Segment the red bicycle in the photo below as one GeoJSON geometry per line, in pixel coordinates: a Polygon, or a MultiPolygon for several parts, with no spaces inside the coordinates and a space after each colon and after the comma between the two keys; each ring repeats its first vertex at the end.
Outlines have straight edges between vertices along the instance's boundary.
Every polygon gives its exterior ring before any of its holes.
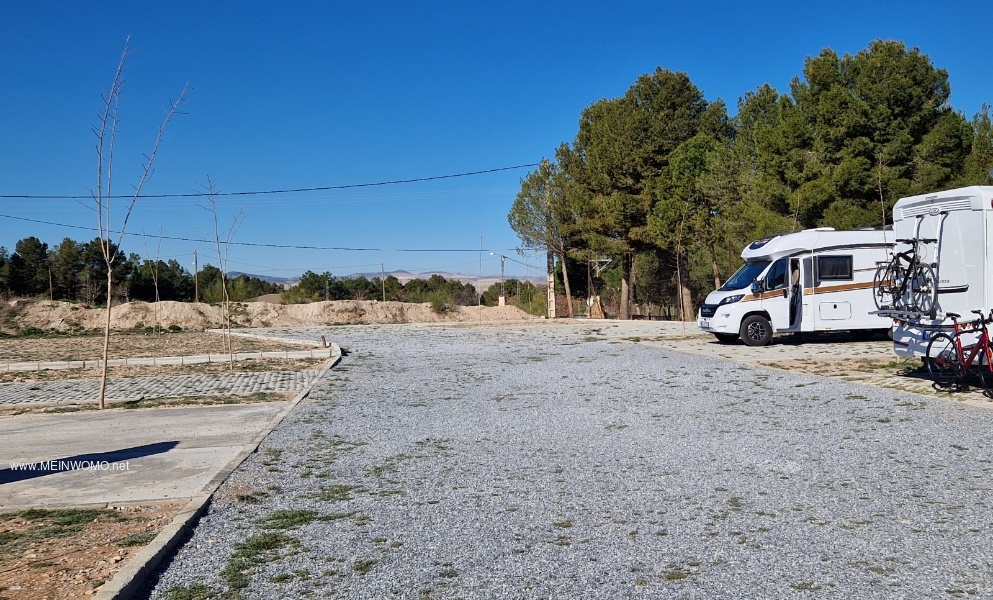
{"type": "Polygon", "coordinates": [[[993,393],[990,388],[993,383],[993,357],[987,325],[993,318],[993,310],[987,319],[980,310],[972,310],[978,317],[978,321],[961,324],[957,321],[961,316],[954,313],[945,313],[953,322],[953,334],[940,333],[934,336],[929,342],[924,360],[932,378],[935,389],[950,390],[953,386],[957,391],[968,387],[964,380],[974,370],[983,386],[984,395],[993,399],[993,393]]]}

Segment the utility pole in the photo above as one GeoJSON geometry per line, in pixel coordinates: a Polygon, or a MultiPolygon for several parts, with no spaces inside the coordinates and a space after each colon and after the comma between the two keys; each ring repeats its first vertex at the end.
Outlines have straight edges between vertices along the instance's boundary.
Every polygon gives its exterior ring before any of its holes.
{"type": "Polygon", "coordinates": [[[195,268],[194,278],[195,290],[194,303],[197,303],[199,298],[198,291],[198,263],[197,250],[195,247],[194,252],[194,270],[195,268]]]}
{"type": "Polygon", "coordinates": [[[501,255],[501,285],[498,306],[503,307],[506,303],[505,298],[505,294],[504,263],[507,256],[501,255]]]}
{"type": "Polygon", "coordinates": [[[384,263],[381,263],[381,274],[382,292],[383,302],[386,302],[385,278],[385,270],[384,263]]]}
{"type": "MultiPolygon", "coordinates": [[[[477,284],[482,278],[482,266],[483,244],[483,238],[484,232],[480,230],[480,239],[479,262],[479,271],[478,275],[477,284]]],[[[478,319],[481,324],[482,317],[482,296],[477,290],[476,294],[477,298],[478,310],[478,319]]]]}

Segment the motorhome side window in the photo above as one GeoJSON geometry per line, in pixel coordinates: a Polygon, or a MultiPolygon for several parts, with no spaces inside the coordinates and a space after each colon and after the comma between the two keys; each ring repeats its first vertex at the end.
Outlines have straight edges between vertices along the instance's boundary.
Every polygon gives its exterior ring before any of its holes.
{"type": "Polygon", "coordinates": [[[770,290],[785,289],[787,282],[787,266],[788,260],[784,258],[777,261],[773,264],[766,276],[765,281],[765,289],[770,290]]]}
{"type": "Polygon", "coordinates": [[[850,254],[845,256],[820,256],[816,257],[817,280],[824,280],[837,281],[840,280],[849,281],[853,280],[853,258],[850,254]]]}

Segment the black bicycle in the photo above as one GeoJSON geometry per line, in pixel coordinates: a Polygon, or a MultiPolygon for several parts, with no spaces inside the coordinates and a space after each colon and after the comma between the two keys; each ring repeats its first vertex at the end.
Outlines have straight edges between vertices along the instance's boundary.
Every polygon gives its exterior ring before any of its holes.
{"type": "Polygon", "coordinates": [[[879,264],[873,279],[873,295],[876,306],[879,310],[892,309],[928,313],[933,309],[936,287],[933,265],[920,261],[920,244],[934,243],[938,240],[931,238],[896,239],[896,242],[910,245],[910,249],[904,252],[895,253],[891,261],[879,264]]]}

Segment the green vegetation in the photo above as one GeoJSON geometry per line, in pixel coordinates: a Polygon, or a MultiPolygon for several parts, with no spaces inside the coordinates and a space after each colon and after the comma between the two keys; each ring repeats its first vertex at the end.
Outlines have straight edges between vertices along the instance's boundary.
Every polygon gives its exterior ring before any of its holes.
{"type": "Polygon", "coordinates": [[[433,311],[441,313],[447,312],[457,305],[469,306],[478,304],[480,300],[474,286],[453,280],[448,280],[437,274],[433,275],[427,280],[415,279],[403,284],[394,276],[387,277],[385,281],[377,277],[370,280],[363,276],[351,278],[337,278],[329,272],[318,274],[308,270],[302,275],[300,283],[281,294],[281,302],[285,304],[306,303],[327,300],[381,300],[417,303],[431,303],[433,311]]]}
{"type": "Polygon", "coordinates": [[[166,600],[211,600],[219,596],[216,590],[203,584],[194,584],[187,587],[175,586],[169,589],[166,593],[166,600]]]}
{"type": "Polygon", "coordinates": [[[627,317],[629,301],[666,307],[682,305],[688,320],[703,297],[738,269],[740,248],[768,235],[821,226],[848,229],[891,225],[893,204],[902,197],[968,185],[993,185],[993,126],[988,105],[970,119],[950,106],[949,75],[919,50],[894,40],[876,40],[857,54],[840,56],[828,47],[808,60],[785,94],[766,84],[742,94],[733,118],[721,100],[708,101],[687,75],[659,68],[638,78],[622,96],[600,99],[581,111],[576,137],[555,149],[555,159],[526,176],[507,218],[527,249],[550,249],[556,256],[561,291],[582,296],[597,292],[609,311],[627,317]],[[604,258],[613,261],[600,277],[588,270],[587,261],[604,258]]]}
{"type": "Polygon", "coordinates": [[[259,522],[260,526],[265,529],[288,529],[295,528],[313,521],[318,515],[317,511],[305,510],[282,510],[271,513],[264,519],[259,522]]]}
{"type": "Polygon", "coordinates": [[[19,512],[0,514],[0,524],[17,519],[30,522],[28,526],[20,531],[0,531],[0,561],[15,554],[34,542],[49,539],[66,537],[83,530],[86,524],[96,521],[103,522],[126,520],[122,515],[114,511],[99,509],[70,509],[54,510],[31,509],[19,512]]]}
{"type": "Polygon", "coordinates": [[[370,559],[364,560],[357,560],[353,565],[353,570],[360,575],[366,575],[378,561],[370,559]]]}
{"type": "Polygon", "coordinates": [[[123,539],[120,543],[121,546],[141,546],[149,543],[158,535],[153,532],[148,532],[146,533],[137,533],[129,535],[123,539]]]}
{"type": "Polygon", "coordinates": [[[321,486],[313,497],[326,502],[341,502],[351,499],[351,492],[360,489],[359,486],[355,486],[338,484],[330,486],[321,486]]]}
{"type": "Polygon", "coordinates": [[[278,558],[282,549],[287,546],[298,544],[296,540],[284,534],[278,533],[266,533],[250,537],[235,546],[235,551],[222,571],[221,577],[232,591],[247,588],[249,584],[250,572],[255,566],[273,561],[278,558]]]}
{"type": "MultiPolygon", "coordinates": [[[[107,268],[98,237],[85,243],[66,238],[52,248],[32,235],[16,242],[13,254],[0,245],[0,294],[29,297],[33,296],[100,305],[106,301],[107,268]]],[[[193,301],[195,287],[193,275],[176,261],[147,260],[134,253],[127,256],[111,242],[114,287],[127,299],[148,301],[163,300],[193,301]]],[[[243,301],[260,295],[282,291],[281,286],[242,274],[228,279],[228,290],[232,301],[243,301]]],[[[203,267],[197,276],[202,300],[215,303],[221,300],[220,269],[208,264],[203,267]]]]}

